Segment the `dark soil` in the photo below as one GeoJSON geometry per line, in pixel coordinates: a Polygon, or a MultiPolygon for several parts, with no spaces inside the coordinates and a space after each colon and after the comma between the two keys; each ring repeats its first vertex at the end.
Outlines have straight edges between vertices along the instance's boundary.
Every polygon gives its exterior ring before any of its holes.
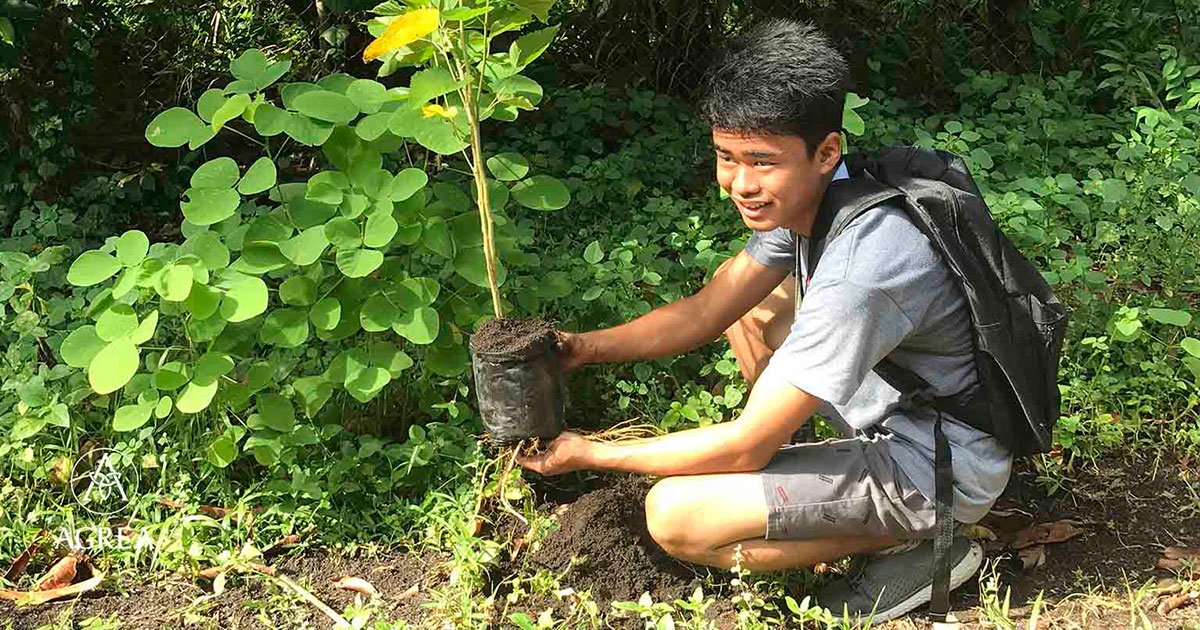
{"type": "Polygon", "coordinates": [[[555,341],[557,337],[554,324],[540,319],[502,319],[490,321],[481,326],[471,338],[471,348],[478,352],[517,353],[531,348],[534,344],[555,341]]]}

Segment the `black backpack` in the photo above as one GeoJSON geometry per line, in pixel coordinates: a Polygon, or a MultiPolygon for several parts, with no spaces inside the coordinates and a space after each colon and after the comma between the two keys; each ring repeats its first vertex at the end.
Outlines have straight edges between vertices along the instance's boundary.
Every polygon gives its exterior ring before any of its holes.
{"type": "MultiPolygon", "coordinates": [[[[902,208],[914,224],[929,238],[957,279],[968,304],[972,322],[978,384],[949,398],[931,398],[925,380],[885,358],[874,369],[892,387],[993,436],[1017,456],[1049,451],[1060,403],[1056,374],[1067,323],[1067,312],[1038,271],[998,228],[962,159],[946,151],[899,146],[870,154],[845,156],[850,178],[834,181],[825,192],[809,243],[810,275],[817,265],[816,245],[835,238],[858,216],[884,203],[902,208]]],[[[949,445],[942,433],[940,412],[935,430],[937,531],[934,547],[934,579],[931,612],[936,620],[943,620],[948,610],[949,550],[954,526],[952,512],[952,474],[949,445]]]]}

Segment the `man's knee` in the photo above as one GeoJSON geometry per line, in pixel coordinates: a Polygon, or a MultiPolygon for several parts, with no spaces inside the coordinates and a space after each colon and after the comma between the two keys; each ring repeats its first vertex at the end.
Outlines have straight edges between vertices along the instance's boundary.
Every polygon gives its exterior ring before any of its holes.
{"type": "Polygon", "coordinates": [[[695,550],[696,538],[694,534],[694,527],[689,527],[691,513],[696,507],[695,502],[697,498],[684,490],[685,481],[675,477],[669,477],[660,480],[652,487],[645,500],[646,520],[649,534],[665,551],[674,556],[684,556],[695,550]]]}

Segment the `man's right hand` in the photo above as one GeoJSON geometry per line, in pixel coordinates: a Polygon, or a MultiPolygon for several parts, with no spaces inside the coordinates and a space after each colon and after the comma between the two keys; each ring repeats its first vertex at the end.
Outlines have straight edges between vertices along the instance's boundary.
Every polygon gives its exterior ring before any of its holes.
{"type": "Polygon", "coordinates": [[[582,334],[576,333],[570,333],[558,331],[558,344],[564,372],[569,372],[592,361],[591,353],[582,334]]]}

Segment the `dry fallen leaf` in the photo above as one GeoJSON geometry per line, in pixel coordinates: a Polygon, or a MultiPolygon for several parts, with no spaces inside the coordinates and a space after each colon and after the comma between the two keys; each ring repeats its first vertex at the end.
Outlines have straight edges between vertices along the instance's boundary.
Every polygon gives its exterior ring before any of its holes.
{"type": "Polygon", "coordinates": [[[1180,560],[1171,559],[1163,557],[1156,562],[1156,568],[1165,570],[1178,571],[1182,571],[1184,568],[1184,562],[1180,560]]]}
{"type": "Polygon", "coordinates": [[[15,583],[23,573],[31,558],[40,548],[42,538],[47,534],[46,530],[40,530],[29,544],[13,561],[9,568],[4,575],[4,579],[10,583],[15,583]]]}
{"type": "Polygon", "coordinates": [[[1018,532],[1014,541],[1011,546],[1015,549],[1021,549],[1035,545],[1063,542],[1082,534],[1085,530],[1078,527],[1081,522],[1065,519],[1062,520],[1034,525],[1018,532]]]}
{"type": "MultiPolygon", "coordinates": [[[[24,592],[5,589],[0,589],[0,600],[12,601],[19,605],[36,605],[62,598],[80,594],[95,588],[103,580],[104,574],[87,564],[91,574],[90,578],[76,584],[69,584],[59,587],[42,590],[40,586],[32,591],[24,592]]],[[[72,572],[76,564],[72,563],[72,572]]]]}
{"type": "Polygon", "coordinates": [[[965,524],[960,527],[960,534],[968,539],[977,540],[982,540],[997,541],[997,536],[991,529],[979,524],[965,524]]]}
{"type": "Polygon", "coordinates": [[[1027,570],[1043,566],[1046,560],[1045,545],[1037,545],[1022,549],[1018,552],[1018,556],[1022,563],[1023,568],[1027,570]]]}
{"type": "Polygon", "coordinates": [[[372,598],[378,597],[380,592],[369,582],[361,578],[350,576],[345,576],[333,581],[333,586],[341,589],[354,591],[372,598]]]}
{"type": "Polygon", "coordinates": [[[416,596],[420,591],[420,582],[414,584],[398,596],[397,595],[396,600],[402,600],[410,598],[416,596]]]}
{"type": "Polygon", "coordinates": [[[1173,560],[1185,560],[1200,561],[1200,548],[1190,547],[1181,547],[1173,546],[1165,548],[1162,553],[1163,557],[1173,560]]]}
{"type": "Polygon", "coordinates": [[[1160,615],[1165,615],[1177,608],[1190,604],[1200,597],[1200,591],[1192,591],[1190,592],[1177,594],[1165,598],[1158,606],[1157,611],[1160,615]]]}
{"type": "Polygon", "coordinates": [[[70,585],[76,577],[79,556],[73,553],[65,556],[53,565],[37,582],[34,590],[41,591],[47,591],[61,588],[70,585]]]}

